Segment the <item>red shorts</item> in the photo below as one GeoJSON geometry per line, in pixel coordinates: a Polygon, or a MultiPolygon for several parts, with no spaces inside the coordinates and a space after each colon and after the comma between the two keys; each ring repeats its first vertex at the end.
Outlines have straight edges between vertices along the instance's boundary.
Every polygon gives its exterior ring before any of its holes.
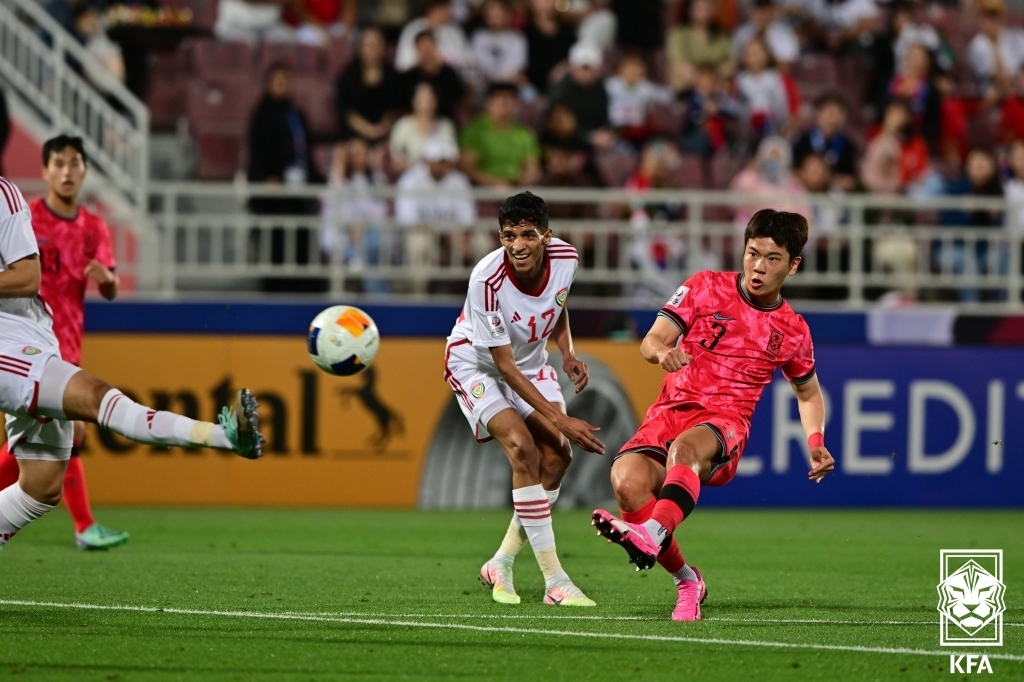
{"type": "Polygon", "coordinates": [[[682,433],[697,426],[708,427],[719,441],[721,450],[715,459],[715,464],[709,477],[702,485],[718,486],[726,484],[733,478],[748,439],[749,425],[746,420],[725,413],[710,411],[696,404],[664,405],[656,404],[649,409],[644,421],[634,436],[620,450],[615,459],[629,453],[640,453],[664,466],[667,462],[668,450],[674,440],[682,433]]]}

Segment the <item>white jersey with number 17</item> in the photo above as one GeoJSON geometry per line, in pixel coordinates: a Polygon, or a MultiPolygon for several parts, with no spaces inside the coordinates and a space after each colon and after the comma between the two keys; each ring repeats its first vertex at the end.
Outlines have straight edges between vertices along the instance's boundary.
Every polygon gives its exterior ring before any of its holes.
{"type": "Polygon", "coordinates": [[[518,279],[503,247],[484,257],[474,269],[470,278],[466,302],[448,341],[452,356],[464,361],[474,361],[482,371],[497,372],[489,348],[511,345],[517,366],[525,375],[539,372],[547,362],[546,344],[563,309],[578,267],[578,255],[574,247],[560,239],[552,239],[546,248],[543,279],[536,289],[530,289],[518,279]]]}

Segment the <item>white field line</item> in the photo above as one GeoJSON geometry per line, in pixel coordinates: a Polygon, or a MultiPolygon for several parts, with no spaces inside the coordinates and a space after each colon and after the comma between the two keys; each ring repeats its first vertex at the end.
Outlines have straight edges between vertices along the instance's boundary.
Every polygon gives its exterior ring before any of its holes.
{"type": "MultiPolygon", "coordinates": [[[[849,645],[839,645],[753,640],[736,640],[716,638],[630,634],[543,629],[394,620],[362,617],[335,617],[311,614],[207,610],[121,605],[105,605],[14,600],[0,600],[0,605],[44,607],[49,608],[173,614],[183,615],[331,623],[416,628],[458,630],[491,633],[499,633],[601,639],[686,643],[788,649],[797,649],[867,653],[945,657],[955,651],[849,645]]],[[[1024,662],[1024,655],[985,652],[992,659],[1024,662]]]]}

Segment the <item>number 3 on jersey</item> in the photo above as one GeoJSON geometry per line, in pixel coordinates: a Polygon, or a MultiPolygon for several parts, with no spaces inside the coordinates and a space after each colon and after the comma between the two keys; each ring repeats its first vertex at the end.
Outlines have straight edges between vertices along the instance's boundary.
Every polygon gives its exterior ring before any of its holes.
{"type": "Polygon", "coordinates": [[[533,343],[546,338],[551,334],[555,318],[555,309],[550,309],[542,313],[541,318],[547,321],[539,338],[537,335],[537,323],[536,316],[531,316],[527,323],[531,330],[531,336],[527,343],[533,343]]]}
{"type": "Polygon", "coordinates": [[[709,351],[714,349],[727,332],[726,326],[718,322],[715,322],[711,324],[714,336],[710,339],[703,339],[700,341],[700,345],[709,351]]]}

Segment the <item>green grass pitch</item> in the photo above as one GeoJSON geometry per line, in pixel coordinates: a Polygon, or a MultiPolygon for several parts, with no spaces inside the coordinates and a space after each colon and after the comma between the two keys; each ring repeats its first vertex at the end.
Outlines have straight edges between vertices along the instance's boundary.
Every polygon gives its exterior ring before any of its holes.
{"type": "Polygon", "coordinates": [[[685,555],[703,571],[710,594],[700,623],[670,623],[675,591],[662,569],[635,574],[622,551],[593,535],[586,512],[555,512],[555,528],[564,567],[599,606],[576,611],[541,605],[542,577],[528,549],[517,561],[517,587],[525,603],[515,608],[494,604],[477,580],[478,569],[502,539],[510,512],[459,512],[112,508],[98,514],[103,523],[132,532],[128,545],[102,554],[76,551],[68,518],[61,509],[24,530],[0,554],[0,679],[57,681],[284,680],[814,680],[940,680],[968,678],[949,674],[949,654],[938,647],[937,585],[940,548],[1003,548],[1007,607],[1004,647],[974,651],[992,655],[993,680],[1024,680],[1024,512],[820,511],[698,511],[679,533],[685,555]]]}

